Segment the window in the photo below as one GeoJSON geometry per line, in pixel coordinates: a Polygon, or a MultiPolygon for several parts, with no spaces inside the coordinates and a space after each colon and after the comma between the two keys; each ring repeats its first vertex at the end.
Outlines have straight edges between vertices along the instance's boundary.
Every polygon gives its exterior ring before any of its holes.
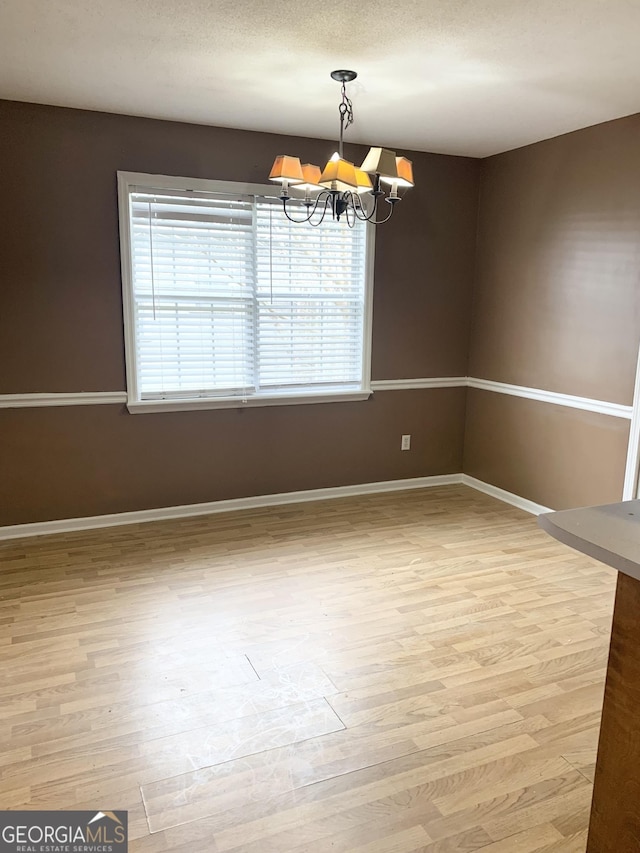
{"type": "Polygon", "coordinates": [[[129,409],[136,411],[365,399],[369,396],[369,358],[371,326],[372,227],[358,221],[352,229],[327,217],[319,227],[288,222],[272,187],[268,187],[128,173],[118,173],[129,409]]]}

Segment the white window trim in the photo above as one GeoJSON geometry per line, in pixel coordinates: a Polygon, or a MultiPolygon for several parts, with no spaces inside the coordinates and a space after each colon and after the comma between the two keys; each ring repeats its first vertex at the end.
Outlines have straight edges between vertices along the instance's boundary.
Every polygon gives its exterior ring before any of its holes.
{"type": "MultiPolygon", "coordinates": [[[[275,198],[274,186],[248,183],[232,182],[118,171],[117,177],[124,329],[127,396],[127,408],[132,413],[190,411],[202,409],[247,408],[264,406],[327,403],[367,400],[371,395],[371,352],[373,308],[373,280],[375,249],[375,226],[369,223],[366,227],[366,274],[363,331],[362,388],[352,391],[283,393],[275,395],[258,395],[244,399],[237,397],[188,397],[177,399],[160,399],[144,400],[140,398],[137,379],[132,269],[130,195],[132,187],[148,186],[153,189],[194,190],[269,196],[275,198]]],[[[311,227],[301,224],[300,228],[311,227]]]]}

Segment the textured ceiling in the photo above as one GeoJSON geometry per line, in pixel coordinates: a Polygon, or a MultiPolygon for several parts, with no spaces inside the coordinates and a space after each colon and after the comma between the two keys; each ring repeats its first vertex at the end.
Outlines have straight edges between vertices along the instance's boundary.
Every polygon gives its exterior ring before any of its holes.
{"type": "Polygon", "coordinates": [[[360,76],[348,89],[355,106],[355,121],[347,141],[482,157],[640,110],[640,0],[408,0],[355,2],[272,0],[2,0],[0,7],[0,98],[12,99],[225,126],[329,138],[336,134],[339,86],[328,77],[333,68],[354,68],[360,76]]]}

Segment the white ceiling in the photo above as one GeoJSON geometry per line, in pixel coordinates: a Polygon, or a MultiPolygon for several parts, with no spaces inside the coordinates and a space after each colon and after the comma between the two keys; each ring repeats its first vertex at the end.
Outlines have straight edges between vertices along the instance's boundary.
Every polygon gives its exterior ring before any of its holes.
{"type": "Polygon", "coordinates": [[[585,126],[640,111],[640,0],[383,0],[323,0],[2,0],[0,7],[0,98],[324,138],[336,136],[339,87],[328,75],[334,68],[353,68],[360,76],[348,89],[355,106],[355,120],[346,141],[482,157],[585,126]]]}

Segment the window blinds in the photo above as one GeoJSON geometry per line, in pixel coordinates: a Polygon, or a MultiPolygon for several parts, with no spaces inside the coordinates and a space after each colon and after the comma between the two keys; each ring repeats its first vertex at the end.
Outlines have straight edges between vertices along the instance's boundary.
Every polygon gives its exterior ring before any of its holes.
{"type": "Polygon", "coordinates": [[[319,227],[289,223],[276,199],[203,192],[151,191],[140,188],[130,193],[130,217],[134,339],[139,399],[175,399],[201,397],[242,397],[361,388],[365,318],[366,232],[363,222],[352,229],[327,218],[319,227]]]}

